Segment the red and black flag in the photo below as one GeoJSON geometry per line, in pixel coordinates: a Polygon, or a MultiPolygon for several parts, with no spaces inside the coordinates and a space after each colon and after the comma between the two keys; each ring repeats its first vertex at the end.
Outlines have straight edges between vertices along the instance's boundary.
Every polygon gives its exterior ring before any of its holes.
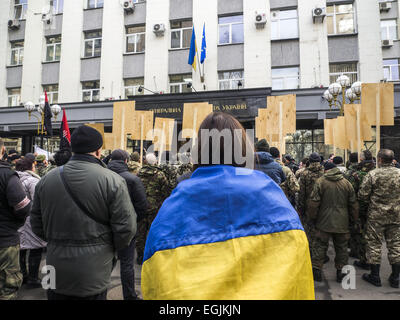
{"type": "Polygon", "coordinates": [[[67,149],[71,149],[71,137],[67,119],[66,117],[65,108],[63,111],[63,116],[60,131],[60,150],[67,149]]]}
{"type": "Polygon", "coordinates": [[[52,114],[49,103],[47,93],[45,90],[45,98],[44,117],[44,125],[47,132],[47,135],[52,136],[53,136],[53,132],[51,118],[52,120],[52,114]]]}

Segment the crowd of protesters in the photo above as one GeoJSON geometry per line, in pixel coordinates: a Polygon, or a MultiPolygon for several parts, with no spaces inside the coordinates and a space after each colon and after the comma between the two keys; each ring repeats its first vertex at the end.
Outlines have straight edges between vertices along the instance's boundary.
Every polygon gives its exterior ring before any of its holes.
{"type": "MultiPolygon", "coordinates": [[[[235,296],[229,296],[230,288],[225,288],[226,294],[206,292],[204,282],[197,283],[196,276],[190,277],[191,284],[178,283],[179,295],[164,286],[166,276],[174,280],[191,257],[182,253],[162,262],[173,267],[164,275],[149,262],[160,248],[176,249],[172,243],[192,238],[192,233],[198,234],[202,244],[214,243],[227,227],[229,235],[238,234],[249,235],[272,221],[268,217],[281,213],[279,224],[303,230],[305,242],[297,241],[296,251],[306,250],[303,263],[306,269],[291,272],[290,276],[299,287],[306,288],[303,295],[295,296],[285,293],[280,296],[266,295],[267,289],[257,287],[255,298],[312,298],[309,287],[308,272],[312,281],[322,281],[324,264],[330,259],[327,255],[330,238],[334,244],[337,281],[341,282],[345,274],[341,271],[348,263],[349,256],[356,258],[354,266],[371,271],[363,275],[364,280],[376,286],[382,286],[380,275],[381,247],[385,240],[392,272],[388,280],[391,287],[399,289],[400,259],[400,194],[393,191],[400,189],[400,171],[392,150],[380,150],[376,160],[367,149],[360,154],[352,153],[345,165],[342,157],[331,154],[325,161],[320,154],[314,152],[297,164],[290,154],[283,155],[263,138],[254,145],[254,169],[244,174],[230,171],[231,167],[245,170],[246,164],[224,163],[225,155],[233,151],[228,149],[213,150],[221,156],[219,165],[211,164],[213,159],[199,159],[198,164],[190,163],[190,154],[181,154],[182,163],[160,164],[155,154],[148,152],[141,160],[138,151],[131,154],[124,150],[116,149],[105,158],[102,154],[103,139],[99,131],[87,126],[81,126],[73,131],[70,149],[60,150],[47,160],[45,155],[26,154],[22,156],[14,150],[5,151],[4,143],[0,138],[0,299],[15,299],[23,283],[28,288],[41,288],[40,265],[45,256],[46,264],[53,266],[57,273],[57,288],[47,290],[48,300],[84,299],[105,300],[112,272],[119,258],[123,296],[125,300],[139,299],[135,290],[134,259],[136,251],[136,263],[146,265],[146,298],[208,298],[216,296],[228,299],[249,296],[240,295],[246,284],[229,281],[227,286],[235,286],[235,296]],[[250,217],[253,206],[266,216],[244,224],[241,215],[250,217]],[[225,225],[212,226],[213,218],[220,212],[226,213],[225,225]],[[176,224],[167,226],[169,221],[174,221],[182,214],[176,224]],[[251,224],[251,232],[244,231],[251,224]]],[[[244,129],[234,117],[223,113],[212,113],[204,121],[200,129],[231,130],[233,137],[236,130],[244,129]]],[[[210,259],[210,253],[197,251],[195,262],[210,259]]],[[[242,155],[246,152],[246,137],[244,133],[242,155]]],[[[199,270],[199,266],[192,262],[193,270],[199,270]]],[[[207,282],[214,281],[210,272],[207,282]]],[[[198,146],[203,147],[199,133],[198,146]]],[[[288,255],[286,259],[299,259],[288,255]]]]}

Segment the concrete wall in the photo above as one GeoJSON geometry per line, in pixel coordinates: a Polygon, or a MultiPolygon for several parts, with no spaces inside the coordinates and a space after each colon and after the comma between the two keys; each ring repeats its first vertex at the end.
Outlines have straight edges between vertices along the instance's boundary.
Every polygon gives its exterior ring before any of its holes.
{"type": "Polygon", "coordinates": [[[329,55],[329,63],[335,63],[353,61],[359,61],[359,49],[358,51],[359,42],[356,36],[332,36],[334,37],[329,37],[328,41],[329,55]]]}
{"type": "MultiPolygon", "coordinates": [[[[20,28],[16,30],[9,30],[7,26],[9,16],[8,14],[4,16],[5,19],[1,21],[5,24],[5,29],[2,30],[8,30],[8,33],[9,41],[15,41],[24,40],[25,36],[25,32],[26,28],[25,29],[26,24],[26,20],[21,20],[20,23],[20,28]]],[[[5,14],[8,12],[6,11],[2,12],[5,14]]],[[[7,0],[10,1],[12,0],[7,0]]]]}
{"type": "Polygon", "coordinates": [[[299,40],[283,40],[281,41],[273,41],[271,48],[271,61],[272,67],[296,66],[300,65],[300,61],[299,40]]]}
{"type": "Polygon", "coordinates": [[[170,0],[170,20],[176,20],[183,19],[192,18],[193,14],[193,0],[170,0]]]}
{"type": "Polygon", "coordinates": [[[124,79],[131,78],[135,78],[144,77],[145,75],[145,54],[132,54],[128,55],[124,55],[123,62],[123,77],[124,79]]]}
{"type": "MultiPolygon", "coordinates": [[[[83,31],[87,31],[94,30],[102,29],[103,23],[103,12],[104,8],[98,8],[96,9],[90,9],[84,10],[83,17],[83,31]]],[[[104,7],[106,7],[108,1],[106,0],[105,1],[104,7]]],[[[114,1],[110,3],[116,3],[116,1],[114,1]]],[[[120,10],[121,8],[118,2],[120,10]]]]}
{"type": "Polygon", "coordinates": [[[9,64],[9,49],[8,22],[11,12],[11,0],[4,0],[0,2],[0,107],[7,106],[8,98],[8,93],[6,89],[8,78],[8,68],[5,67],[9,64]]]}
{"type": "Polygon", "coordinates": [[[240,70],[244,69],[244,44],[235,44],[233,45],[222,45],[218,46],[218,71],[240,70]]]}
{"type": "Polygon", "coordinates": [[[304,5],[306,1],[307,2],[312,1],[308,0],[305,1],[301,0],[300,1],[296,0],[270,0],[270,6],[271,10],[276,9],[284,8],[297,7],[298,5],[304,5]],[[298,3],[299,1],[299,4],[298,3]]]}
{"type": "Polygon", "coordinates": [[[233,13],[239,13],[243,12],[243,1],[245,0],[228,0],[230,1],[224,0],[215,0],[218,1],[218,15],[225,15],[233,13]]]}
{"type": "Polygon", "coordinates": [[[145,24],[146,22],[146,2],[140,2],[142,3],[137,3],[135,6],[135,10],[133,14],[126,14],[124,15],[125,25],[130,25],[145,24]]]}
{"type": "Polygon", "coordinates": [[[101,66],[101,60],[100,56],[95,58],[86,58],[81,60],[81,73],[80,80],[81,82],[86,81],[93,81],[100,80],[101,78],[100,74],[101,66]]]}
{"type": "Polygon", "coordinates": [[[42,85],[58,84],[59,82],[59,77],[60,63],[58,62],[53,62],[51,63],[43,63],[42,66],[42,85]]]}
{"type": "MultiPolygon", "coordinates": [[[[17,66],[15,67],[7,67],[5,72],[4,75],[6,75],[6,83],[5,87],[10,88],[20,88],[22,84],[22,73],[23,67],[21,66],[17,66]]],[[[6,91],[5,96],[9,95],[6,91]]],[[[4,106],[8,105],[7,104],[6,102],[3,106],[4,106]]]]}
{"type": "Polygon", "coordinates": [[[44,34],[47,38],[47,36],[51,36],[60,35],[62,32],[63,18],[63,14],[58,14],[60,15],[56,15],[53,17],[53,21],[52,23],[49,27],[45,27],[44,34]]]}
{"type": "Polygon", "coordinates": [[[184,74],[191,73],[192,67],[192,66],[188,64],[189,49],[184,49],[182,50],[170,50],[169,53],[169,69],[168,73],[171,75],[172,74],[184,74]]]}

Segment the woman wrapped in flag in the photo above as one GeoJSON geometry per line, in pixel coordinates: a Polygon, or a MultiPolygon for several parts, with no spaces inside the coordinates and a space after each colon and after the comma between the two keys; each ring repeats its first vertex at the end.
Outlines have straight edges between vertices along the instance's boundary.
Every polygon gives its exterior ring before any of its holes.
{"type": "Polygon", "coordinates": [[[199,159],[192,177],[180,183],[169,198],[165,201],[152,225],[147,239],[142,270],[142,293],[144,299],[157,300],[298,300],[315,299],[312,269],[307,238],[297,214],[278,185],[262,172],[245,168],[246,163],[239,163],[233,155],[237,141],[240,145],[241,152],[244,157],[249,141],[241,124],[231,115],[224,113],[212,113],[203,122],[198,133],[199,159]],[[202,139],[201,131],[216,129],[220,132],[230,132],[234,146],[222,143],[222,138],[219,150],[211,150],[212,138],[202,139]],[[212,159],[215,152],[219,153],[222,165],[214,165],[212,159]],[[201,150],[210,152],[205,157],[201,150]],[[228,164],[225,159],[233,160],[228,164]]]}

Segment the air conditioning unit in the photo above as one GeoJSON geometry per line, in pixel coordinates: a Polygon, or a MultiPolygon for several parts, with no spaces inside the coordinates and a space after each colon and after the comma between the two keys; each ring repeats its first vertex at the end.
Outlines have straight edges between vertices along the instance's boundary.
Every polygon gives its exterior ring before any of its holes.
{"type": "Polygon", "coordinates": [[[48,13],[46,14],[42,14],[42,20],[45,24],[49,25],[51,24],[53,19],[52,14],[48,13]]]}
{"type": "Polygon", "coordinates": [[[392,41],[394,40],[382,40],[382,46],[383,48],[387,48],[392,47],[394,42],[392,41]]]}
{"type": "Polygon", "coordinates": [[[267,22],[266,14],[264,13],[262,14],[256,14],[255,19],[255,24],[257,29],[261,29],[266,27],[265,26],[267,22]]]}
{"type": "Polygon", "coordinates": [[[380,2],[379,4],[381,13],[383,11],[389,11],[392,7],[392,3],[388,1],[386,2],[380,2]]]}
{"type": "Polygon", "coordinates": [[[8,23],[8,28],[11,30],[15,30],[20,28],[20,21],[16,19],[12,20],[9,20],[8,23]]]}
{"type": "Polygon", "coordinates": [[[324,7],[318,7],[314,9],[313,8],[312,14],[314,23],[319,22],[323,22],[326,16],[326,8],[324,7]]]}
{"type": "Polygon", "coordinates": [[[135,6],[135,2],[134,4],[133,0],[123,0],[122,2],[121,0],[121,5],[122,5],[126,13],[130,14],[134,12],[135,6]]]}
{"type": "Polygon", "coordinates": [[[165,25],[163,24],[155,24],[153,27],[153,31],[157,37],[162,37],[164,35],[165,31],[165,25]]]}

